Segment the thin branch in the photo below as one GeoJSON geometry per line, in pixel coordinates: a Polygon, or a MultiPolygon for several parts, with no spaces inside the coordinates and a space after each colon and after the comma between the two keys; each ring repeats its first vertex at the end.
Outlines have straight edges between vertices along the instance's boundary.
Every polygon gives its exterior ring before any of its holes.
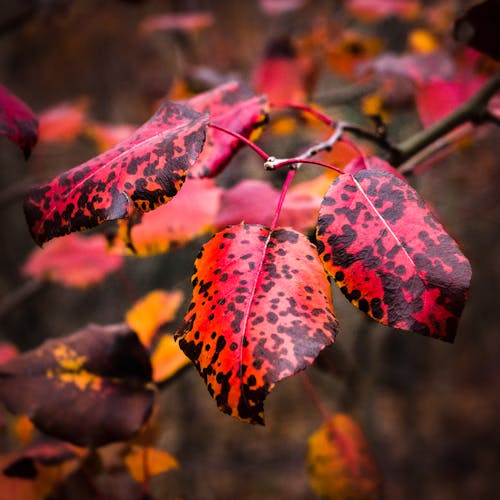
{"type": "Polygon", "coordinates": [[[297,171],[296,169],[290,168],[287,175],[286,179],[285,179],[275,211],[273,219],[270,228],[272,232],[276,228],[280,213],[287,193],[293,179],[297,171]]]}
{"type": "Polygon", "coordinates": [[[32,279],[32,280],[27,281],[4,297],[0,301],[0,318],[1,318],[14,309],[26,300],[36,294],[43,287],[44,283],[39,280],[32,279]]]}
{"type": "Polygon", "coordinates": [[[316,94],[313,98],[313,102],[318,102],[324,105],[333,105],[348,104],[360,99],[374,92],[379,86],[379,82],[375,81],[372,81],[368,83],[361,83],[329,91],[316,94]]]}
{"type": "Polygon", "coordinates": [[[391,164],[395,166],[399,166],[435,141],[453,130],[464,123],[471,122],[474,124],[480,123],[485,121],[485,116],[486,107],[489,101],[500,88],[500,71],[498,71],[476,94],[463,104],[441,120],[397,145],[397,150],[391,156],[391,164]]]}

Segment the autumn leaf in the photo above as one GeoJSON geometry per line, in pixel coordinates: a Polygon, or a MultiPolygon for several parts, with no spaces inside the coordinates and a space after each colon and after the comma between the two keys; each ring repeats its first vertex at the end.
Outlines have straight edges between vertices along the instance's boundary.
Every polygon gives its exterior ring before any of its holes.
{"type": "Polygon", "coordinates": [[[0,364],[4,363],[16,357],[19,353],[19,351],[15,345],[7,341],[0,341],[0,364]]]}
{"type": "Polygon", "coordinates": [[[213,25],[215,20],[213,14],[208,11],[193,11],[191,12],[184,12],[160,14],[151,15],[143,19],[139,25],[139,32],[146,34],[158,31],[177,30],[175,31],[195,32],[209,27],[213,25]]]}
{"type": "Polygon", "coordinates": [[[9,477],[18,477],[28,479],[32,479],[38,475],[38,466],[57,466],[69,461],[77,459],[85,454],[85,450],[76,448],[68,443],[47,437],[44,437],[34,443],[26,447],[12,456],[8,464],[3,467],[2,472],[9,477]]]}
{"type": "Polygon", "coordinates": [[[32,150],[38,139],[39,126],[38,121],[33,112],[24,102],[2,85],[0,83],[0,134],[5,136],[11,141],[20,147],[26,159],[30,156],[32,150]]]}
{"type": "Polygon", "coordinates": [[[163,290],[152,290],[144,297],[135,303],[132,308],[127,311],[126,316],[126,321],[132,330],[136,332],[143,345],[148,349],[152,348],[153,341],[156,334],[163,325],[174,320],[178,309],[183,301],[183,295],[182,291],[178,290],[171,292],[167,292],[163,290]]]}
{"type": "Polygon", "coordinates": [[[114,124],[93,121],[86,124],[84,132],[95,141],[100,152],[103,152],[111,148],[117,144],[125,140],[132,135],[136,128],[134,125],[124,123],[114,124]]]}
{"type": "Polygon", "coordinates": [[[118,221],[118,231],[115,237],[111,238],[114,252],[144,256],[158,255],[172,249],[181,247],[196,238],[212,230],[214,226],[214,220],[219,209],[220,199],[222,189],[216,186],[214,179],[192,179],[188,178],[177,196],[168,203],[151,212],[145,213],[141,217],[118,221]]]}
{"type": "Polygon", "coordinates": [[[22,268],[22,274],[41,280],[47,280],[59,283],[69,287],[83,288],[99,283],[109,274],[120,268],[123,263],[123,257],[112,253],[108,252],[106,238],[102,235],[95,235],[84,237],[78,234],[73,234],[61,239],[52,241],[43,248],[35,249],[28,258],[22,268]]]}
{"type": "Polygon", "coordinates": [[[87,112],[90,102],[88,98],[83,97],[72,101],[65,101],[57,104],[39,113],[40,134],[40,142],[64,142],[66,143],[74,141],[79,134],[84,130],[87,118],[87,112]]]}
{"type": "Polygon", "coordinates": [[[22,415],[17,417],[14,423],[13,428],[14,433],[20,443],[26,445],[32,440],[35,429],[33,423],[26,415],[22,415]]]}
{"type": "Polygon", "coordinates": [[[333,416],[309,438],[307,457],[308,472],[312,488],[318,497],[325,500],[376,500],[382,498],[381,481],[378,469],[373,459],[362,430],[350,416],[340,413],[333,416]]]}
{"type": "Polygon", "coordinates": [[[140,213],[150,211],[174,197],[182,185],[188,169],[196,160],[203,145],[208,117],[178,103],[165,101],[153,117],[135,132],[131,137],[96,157],[58,176],[48,183],[30,190],[23,205],[30,232],[39,245],[55,237],[97,226],[105,221],[125,218],[135,209],[140,213]]]}
{"type": "Polygon", "coordinates": [[[435,218],[418,194],[405,182],[386,172],[378,170],[362,170],[353,175],[344,174],[333,183],[322,204],[317,229],[318,251],[326,269],[351,303],[378,322],[393,327],[435,337],[450,342],[454,340],[459,319],[467,298],[471,275],[470,264],[457,245],[435,218]]]}
{"type": "Polygon", "coordinates": [[[272,16],[276,15],[280,15],[289,12],[303,8],[306,4],[308,0],[259,0],[260,9],[268,15],[272,16]]]}
{"type": "Polygon", "coordinates": [[[0,398],[10,411],[27,415],[39,429],[46,433],[81,446],[98,446],[111,442],[127,439],[137,433],[149,416],[152,408],[154,391],[150,386],[151,378],[151,367],[148,355],[135,333],[122,325],[104,327],[91,325],[65,338],[48,340],[38,348],[27,352],[0,366],[0,398]]]}
{"type": "Polygon", "coordinates": [[[406,182],[405,177],[395,168],[386,161],[380,158],[375,156],[365,157],[359,156],[353,160],[344,168],[344,172],[353,175],[362,170],[379,170],[390,174],[400,179],[401,181],[406,182]]]}
{"type": "Polygon", "coordinates": [[[418,0],[347,0],[346,4],[348,9],[353,16],[357,17],[361,20],[367,22],[377,22],[389,17],[398,17],[403,20],[409,21],[413,20],[418,16],[420,9],[420,5],[418,0]]]}
{"type": "Polygon", "coordinates": [[[308,91],[306,87],[310,74],[313,70],[311,61],[304,57],[300,56],[290,37],[285,36],[270,41],[265,49],[264,55],[254,69],[252,76],[252,83],[257,92],[266,94],[270,103],[278,103],[287,102],[300,103],[306,100],[308,91]]]}
{"type": "Polygon", "coordinates": [[[168,380],[178,373],[189,364],[189,360],[181,350],[175,340],[172,334],[166,333],[159,338],[151,355],[151,362],[153,370],[153,379],[155,383],[160,384],[168,380]]]}
{"type": "Polygon", "coordinates": [[[132,478],[138,483],[142,483],[148,479],[148,477],[158,475],[179,467],[177,460],[169,453],[159,449],[148,447],[132,446],[129,452],[125,457],[125,464],[132,478]]]}
{"type": "Polygon", "coordinates": [[[304,235],[290,229],[271,229],[258,225],[239,225],[229,227],[217,233],[202,249],[195,263],[195,272],[192,279],[193,297],[185,318],[185,324],[176,334],[180,347],[193,362],[206,384],[220,410],[244,421],[263,424],[263,404],[265,398],[279,380],[292,375],[311,364],[322,348],[334,341],[337,325],[332,309],[330,287],[313,246],[304,235]]]}
{"type": "MultiPolygon", "coordinates": [[[[240,134],[247,138],[255,134],[258,129],[266,122],[268,113],[268,102],[266,96],[262,95],[256,96],[249,87],[233,80],[183,102],[189,107],[201,113],[209,113],[211,123],[240,134]]],[[[189,173],[189,177],[212,177],[220,173],[234,155],[243,145],[241,141],[223,132],[212,128],[208,128],[206,142],[196,164],[191,167],[189,173]]]]}

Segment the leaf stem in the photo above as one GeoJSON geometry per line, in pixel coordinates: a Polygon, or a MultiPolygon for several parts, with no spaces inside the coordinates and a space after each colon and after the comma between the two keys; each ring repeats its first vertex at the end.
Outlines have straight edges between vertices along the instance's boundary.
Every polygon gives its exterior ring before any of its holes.
{"type": "Polygon", "coordinates": [[[497,71],[481,89],[467,101],[435,124],[425,129],[409,138],[397,145],[396,150],[391,155],[391,163],[395,166],[399,166],[416,154],[435,141],[457,127],[467,122],[471,122],[474,124],[481,123],[488,120],[488,113],[486,107],[489,101],[500,88],[500,71],[497,71]]]}
{"type": "Polygon", "coordinates": [[[243,142],[251,148],[265,160],[270,156],[266,153],[254,143],[245,137],[238,133],[212,123],[209,123],[208,126],[212,128],[220,131],[232,136],[237,139],[243,142]]]}
{"type": "Polygon", "coordinates": [[[326,162],[318,160],[306,159],[298,157],[294,158],[286,159],[280,159],[273,157],[269,157],[264,164],[267,170],[276,170],[284,166],[294,164],[298,165],[292,169],[297,171],[301,163],[302,164],[313,164],[321,166],[335,171],[342,175],[344,172],[342,169],[326,162]]]}
{"type": "Polygon", "coordinates": [[[296,169],[290,168],[288,172],[281,191],[279,200],[275,210],[274,216],[270,228],[272,233],[276,227],[279,217],[284,201],[285,197],[293,179],[297,171],[296,169]]]}
{"type": "Polygon", "coordinates": [[[305,371],[301,371],[300,376],[306,391],[309,396],[320,414],[325,421],[328,421],[330,417],[330,414],[326,408],[323,404],[316,391],[310,379],[309,375],[305,371]]]}
{"type": "Polygon", "coordinates": [[[296,103],[290,102],[279,102],[277,103],[272,103],[269,105],[273,108],[288,108],[297,110],[305,112],[310,114],[318,119],[330,127],[334,123],[332,119],[328,116],[322,112],[307,105],[303,104],[296,103]]]}

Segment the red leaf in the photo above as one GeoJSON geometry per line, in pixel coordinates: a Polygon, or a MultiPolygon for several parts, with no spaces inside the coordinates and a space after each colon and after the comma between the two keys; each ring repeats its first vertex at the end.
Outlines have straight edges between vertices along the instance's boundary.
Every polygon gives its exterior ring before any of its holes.
{"type": "Polygon", "coordinates": [[[257,225],[240,225],[229,227],[218,233],[203,247],[195,264],[195,272],[192,279],[194,289],[192,301],[185,319],[184,327],[176,333],[181,348],[195,365],[221,410],[244,421],[263,424],[263,400],[278,381],[295,373],[311,364],[323,347],[333,342],[337,327],[331,304],[331,290],[313,245],[301,234],[289,229],[277,229],[271,232],[268,228],[257,225]]]}
{"type": "Polygon", "coordinates": [[[362,170],[377,170],[386,172],[399,178],[401,181],[406,182],[405,177],[395,168],[383,159],[376,157],[364,157],[360,156],[350,162],[344,169],[345,173],[353,175],[362,170]]]}
{"type": "MultiPolygon", "coordinates": [[[[255,96],[250,88],[238,82],[229,82],[194,97],[184,102],[199,113],[209,113],[211,123],[238,133],[247,138],[267,120],[268,106],[266,95],[255,96]]],[[[217,175],[227,164],[234,155],[243,145],[241,141],[221,131],[210,128],[207,131],[207,137],[203,150],[196,163],[189,171],[190,177],[212,177],[217,175]]]]}
{"type": "Polygon", "coordinates": [[[120,246],[119,241],[113,241],[114,250],[141,256],[150,256],[165,252],[171,249],[180,247],[192,240],[213,229],[215,217],[219,209],[220,198],[222,189],[216,186],[213,179],[187,179],[181,191],[171,202],[151,212],[144,214],[137,222],[131,219],[119,221],[118,237],[124,245],[120,246]]]}
{"type": "Polygon", "coordinates": [[[354,305],[377,321],[386,325],[450,341],[454,339],[459,319],[467,297],[471,274],[470,264],[460,251],[457,245],[431,213],[417,193],[407,184],[388,173],[375,170],[363,170],[354,175],[344,174],[333,183],[322,204],[317,230],[318,250],[327,271],[335,280],[344,294],[354,305]]]}
{"type": "Polygon", "coordinates": [[[203,145],[208,118],[182,104],[165,101],[152,118],[136,131],[131,137],[104,153],[54,178],[51,182],[31,190],[25,201],[24,208],[30,232],[39,245],[55,237],[93,227],[107,220],[123,218],[129,215],[134,208],[141,213],[151,210],[171,199],[182,186],[188,169],[197,158],[203,145]]]}
{"type": "Polygon", "coordinates": [[[75,140],[78,135],[82,132],[87,118],[87,111],[89,104],[89,100],[84,97],[73,101],[66,101],[55,105],[47,109],[39,114],[40,130],[40,142],[70,142],[75,140]]]}
{"type": "Polygon", "coordinates": [[[26,160],[29,156],[38,139],[38,130],[39,128],[38,121],[33,112],[27,105],[0,83],[0,134],[5,136],[20,147],[23,152],[26,160]]]}
{"type": "Polygon", "coordinates": [[[70,287],[85,287],[97,284],[108,274],[118,269],[123,263],[123,256],[109,253],[107,249],[107,243],[105,237],[101,235],[95,235],[88,237],[83,237],[77,234],[72,234],[65,238],[53,241],[43,248],[34,250],[27,260],[22,269],[23,274],[43,280],[55,281],[70,287]]]}
{"type": "Polygon", "coordinates": [[[347,6],[352,14],[359,17],[365,21],[379,21],[389,17],[396,16],[405,20],[410,20],[414,19],[418,16],[420,8],[418,0],[347,0],[347,6]]]}
{"type": "Polygon", "coordinates": [[[260,9],[269,15],[278,15],[293,11],[299,9],[303,8],[308,2],[308,0],[259,0],[260,9]]]}
{"type": "Polygon", "coordinates": [[[196,12],[192,12],[160,14],[149,16],[143,19],[139,26],[139,31],[143,33],[149,33],[157,31],[173,30],[190,32],[192,32],[207,28],[213,25],[215,20],[213,14],[210,12],[200,11],[196,12]]]}
{"type": "Polygon", "coordinates": [[[65,338],[49,340],[36,349],[25,353],[0,366],[0,398],[10,411],[27,415],[39,429],[49,434],[82,446],[97,446],[130,438],[138,432],[151,413],[155,391],[150,387],[152,372],[148,355],[135,333],[122,325],[103,327],[92,325],[65,338]]]}
{"type": "Polygon", "coordinates": [[[462,81],[457,80],[451,81],[436,79],[418,84],[416,88],[415,95],[417,110],[421,121],[424,127],[428,127],[441,119],[467,100],[478,91],[485,82],[485,78],[477,76],[469,77],[462,81]]]}

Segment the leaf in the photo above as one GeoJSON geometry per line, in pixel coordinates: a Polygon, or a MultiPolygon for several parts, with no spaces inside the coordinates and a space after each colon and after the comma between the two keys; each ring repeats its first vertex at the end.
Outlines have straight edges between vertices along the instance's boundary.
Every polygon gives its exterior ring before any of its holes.
{"type": "MultiPolygon", "coordinates": [[[[272,222],[280,193],[267,182],[259,180],[248,179],[242,181],[233,187],[222,192],[220,208],[214,223],[216,228],[222,228],[227,225],[236,224],[243,222],[249,224],[259,223],[267,226],[272,222]]],[[[280,225],[292,228],[301,232],[306,232],[316,225],[319,208],[324,195],[333,180],[328,173],[324,177],[320,176],[312,181],[302,182],[291,188],[284,202],[279,219],[280,225]]]]}
{"type": "Polygon", "coordinates": [[[0,341],[0,364],[4,363],[16,357],[19,353],[17,347],[13,344],[7,341],[0,341]]]}
{"type": "Polygon", "coordinates": [[[286,13],[303,8],[307,4],[307,0],[259,0],[259,6],[262,11],[268,15],[272,16],[276,15],[280,15],[286,13]]]}
{"type": "Polygon", "coordinates": [[[436,79],[418,84],[415,90],[415,101],[419,117],[424,127],[428,127],[443,118],[475,94],[482,86],[486,81],[484,77],[468,75],[464,80],[453,80],[449,81],[440,79],[436,79]]]}
{"type": "Polygon", "coordinates": [[[471,275],[470,265],[454,241],[435,218],[417,193],[407,184],[389,173],[376,170],[362,170],[354,175],[344,174],[333,183],[322,204],[317,230],[318,251],[326,269],[351,303],[378,322],[393,327],[435,337],[450,342],[454,340],[459,319],[467,297],[471,275]]]}
{"type": "Polygon", "coordinates": [[[104,327],[91,325],[63,339],[49,340],[36,349],[27,352],[0,366],[0,398],[10,411],[27,415],[40,430],[54,436],[81,446],[98,446],[115,441],[125,440],[137,433],[149,416],[153,405],[154,391],[149,385],[151,381],[151,367],[147,353],[135,333],[122,325],[104,327]]]}
{"type": "Polygon", "coordinates": [[[68,443],[46,437],[43,439],[25,448],[20,452],[16,453],[9,462],[2,470],[3,474],[9,477],[16,477],[28,479],[32,479],[38,475],[37,465],[54,466],[76,459],[84,453],[86,453],[82,450],[78,450],[73,446],[68,443]]]}
{"type": "Polygon", "coordinates": [[[130,474],[134,481],[141,483],[145,482],[150,476],[158,475],[179,467],[177,460],[169,453],[159,449],[148,447],[132,446],[130,451],[125,458],[125,463],[130,474]]]}
{"type": "Polygon", "coordinates": [[[123,257],[108,252],[106,238],[102,235],[95,235],[83,237],[78,234],[73,234],[64,238],[52,241],[43,248],[35,249],[28,258],[22,268],[22,274],[41,280],[47,280],[59,283],[69,287],[75,287],[82,288],[94,285],[100,282],[109,274],[120,268],[123,263],[123,257]]]}
{"type": "Polygon", "coordinates": [[[30,156],[32,150],[38,139],[38,132],[39,128],[38,121],[33,112],[24,102],[2,85],[0,83],[0,134],[5,136],[11,141],[20,147],[26,159],[30,156]]]}
{"type": "Polygon", "coordinates": [[[29,418],[25,415],[21,415],[15,420],[13,428],[14,433],[20,443],[25,445],[32,441],[35,428],[33,424],[29,418]]]}
{"type": "Polygon", "coordinates": [[[347,0],[347,7],[351,14],[366,22],[373,22],[380,21],[388,17],[397,17],[408,21],[413,20],[419,15],[420,7],[418,0],[347,0]]]}
{"type": "MultiPolygon", "coordinates": [[[[268,109],[268,101],[265,95],[256,96],[249,87],[238,82],[232,81],[200,94],[184,102],[193,109],[201,113],[209,113],[211,123],[238,133],[248,138],[267,121],[268,109]]],[[[237,151],[243,146],[242,142],[226,133],[208,127],[206,142],[196,164],[189,171],[190,177],[212,177],[220,173],[237,151]]]]}
{"type": "Polygon", "coordinates": [[[270,103],[290,102],[299,103],[306,101],[308,91],[307,84],[313,70],[310,60],[305,57],[300,57],[295,46],[289,36],[284,36],[270,41],[265,49],[265,53],[254,69],[252,76],[252,83],[257,92],[266,94],[270,103]]]}
{"type": "Polygon", "coordinates": [[[455,39],[491,57],[497,61],[500,61],[500,49],[498,41],[498,27],[500,24],[500,5],[498,0],[487,0],[470,7],[463,16],[456,20],[453,29],[453,35],[455,39]]]}
{"type": "Polygon", "coordinates": [[[48,183],[32,189],[25,198],[24,209],[30,231],[35,241],[40,245],[55,237],[97,226],[105,221],[123,218],[129,215],[134,208],[140,213],[149,211],[170,200],[182,186],[189,166],[195,162],[203,145],[208,117],[196,112],[181,104],[165,101],[153,117],[142,126],[128,139],[81,165],[61,174],[48,183]]]}
{"type": "Polygon", "coordinates": [[[163,290],[153,290],[144,297],[135,303],[132,308],[127,311],[126,316],[126,321],[130,328],[136,332],[141,342],[147,349],[151,348],[154,338],[161,326],[174,320],[178,309],[183,301],[183,295],[182,291],[178,290],[171,292],[167,292],[163,290]]]}
{"type": "Polygon", "coordinates": [[[175,340],[173,335],[169,334],[164,334],[159,339],[155,348],[151,356],[151,362],[153,369],[153,381],[158,384],[166,381],[175,375],[190,362],[189,360],[180,349],[175,340]]]}
{"type": "Polygon", "coordinates": [[[213,229],[215,218],[219,208],[221,189],[217,187],[213,179],[192,179],[188,178],[177,196],[167,204],[153,211],[144,214],[136,220],[132,218],[118,222],[118,230],[117,237],[112,242],[114,251],[139,256],[150,256],[166,252],[174,248],[178,248],[213,229]]]}
{"type": "Polygon", "coordinates": [[[193,276],[193,298],[185,318],[185,324],[175,335],[182,350],[194,363],[220,410],[244,421],[263,424],[263,401],[279,380],[294,374],[310,365],[324,346],[333,343],[337,328],[337,323],[332,311],[330,287],[313,246],[306,237],[290,229],[271,229],[258,225],[239,225],[229,227],[217,233],[202,249],[195,263],[195,272],[193,276]]]}
{"type": "Polygon", "coordinates": [[[72,101],[65,101],[57,104],[39,113],[40,134],[40,142],[64,142],[68,143],[74,141],[79,134],[83,131],[87,118],[87,112],[90,102],[88,98],[83,97],[72,101]]]}
{"type": "Polygon", "coordinates": [[[307,457],[308,471],[312,488],[318,497],[325,500],[374,500],[382,498],[381,481],[378,469],[373,459],[362,430],[350,416],[340,413],[333,416],[318,430],[309,439],[307,457]]]}
{"type": "Polygon", "coordinates": [[[159,14],[148,16],[141,21],[139,25],[139,32],[147,34],[157,31],[175,30],[177,31],[194,32],[213,26],[215,20],[213,14],[208,11],[194,11],[190,12],[181,12],[175,13],[159,14]]]}
{"type": "Polygon", "coordinates": [[[93,122],[88,123],[84,130],[86,134],[92,138],[97,144],[99,151],[103,152],[121,142],[125,140],[132,135],[136,128],[134,125],[122,123],[120,124],[112,124],[93,121],[93,122]]]}
{"type": "Polygon", "coordinates": [[[357,173],[362,170],[377,170],[381,171],[386,172],[398,178],[402,181],[406,183],[405,177],[395,168],[383,159],[374,156],[370,157],[365,157],[359,156],[353,160],[344,168],[344,172],[353,175],[357,173]]]}

